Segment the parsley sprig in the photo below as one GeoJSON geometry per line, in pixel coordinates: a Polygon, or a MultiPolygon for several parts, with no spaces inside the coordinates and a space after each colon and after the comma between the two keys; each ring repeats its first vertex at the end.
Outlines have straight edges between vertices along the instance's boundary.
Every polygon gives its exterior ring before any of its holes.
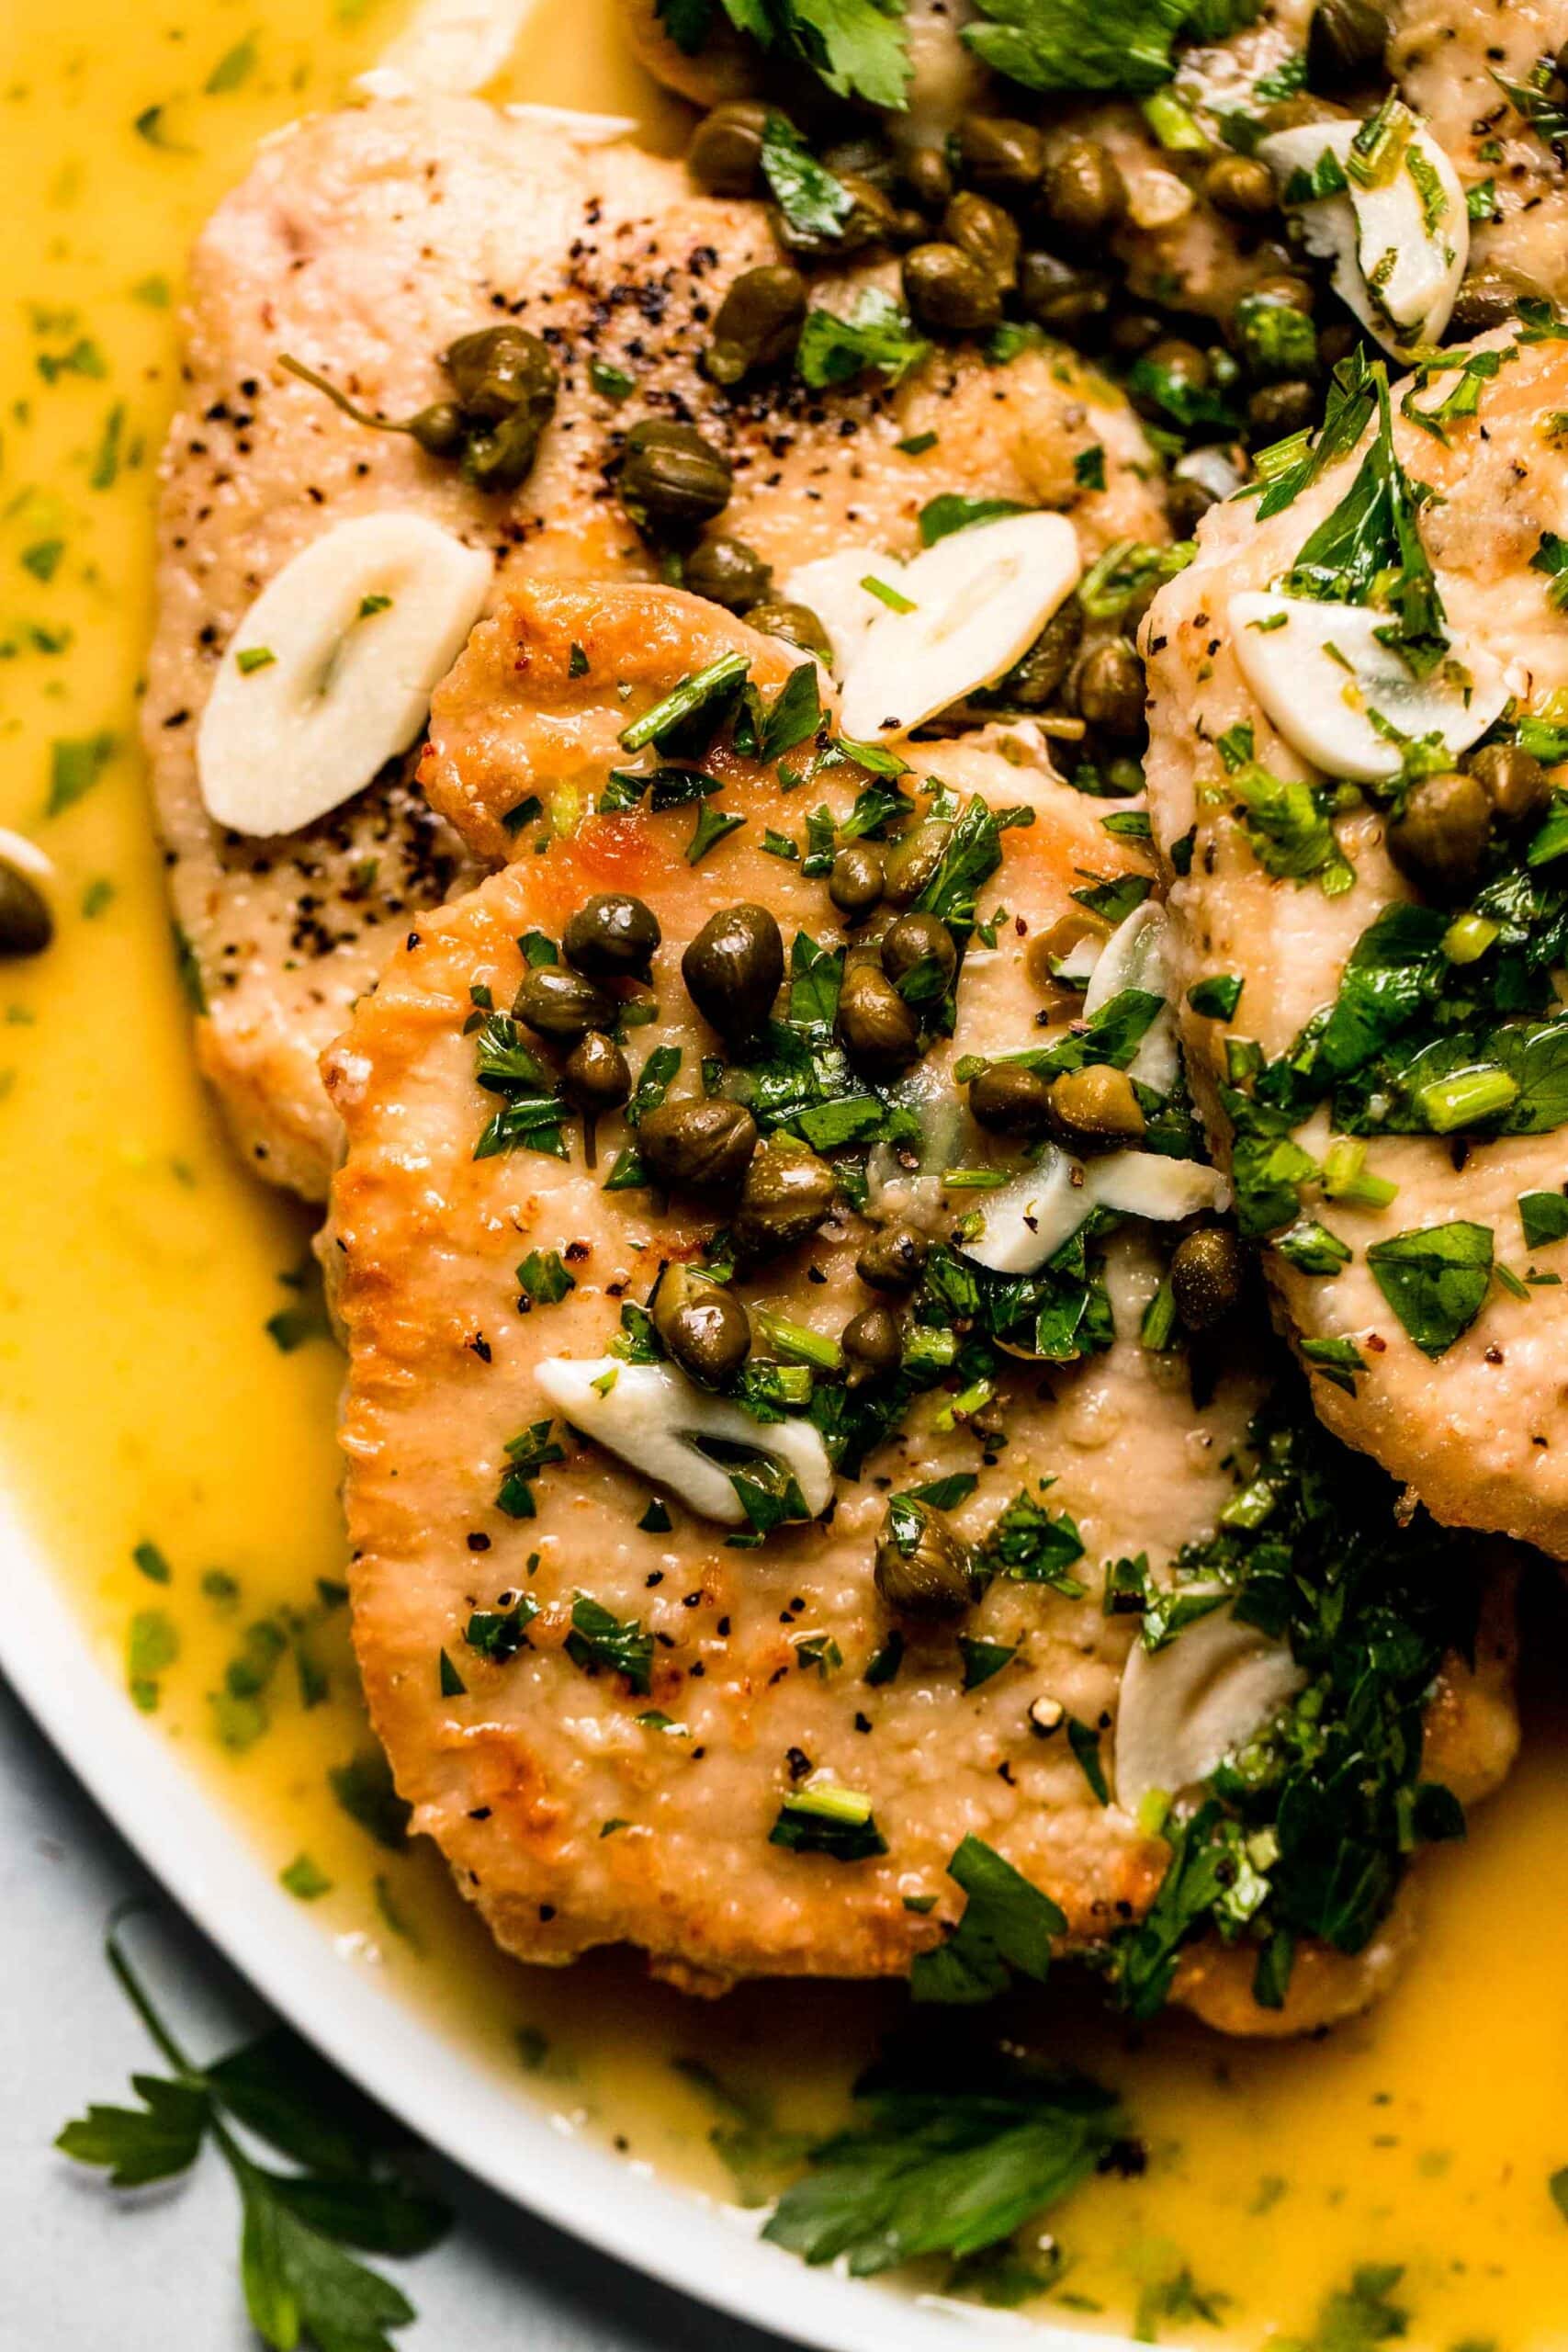
{"type": "Polygon", "coordinates": [[[276,2026],[207,2067],[197,2066],[175,2040],[129,1960],[120,1933],[127,1906],[112,1918],[105,1944],[108,1963],[170,2071],[132,2075],[138,2107],[94,2104],[62,2129],[54,2144],[74,2161],[104,2169],[113,2188],[130,2188],[187,2174],[209,2145],[220,2154],[238,2189],[242,2210],[241,2276],[250,2323],[273,2352],[309,2343],[319,2352],[392,2352],[388,2332],[412,2322],[415,2310],[398,2288],[344,2250],[408,2256],[434,2246],[449,2224],[446,2209],[389,2167],[388,2157],[398,2140],[393,2125],[292,2032],[276,2026]],[[251,2154],[250,2141],[264,2142],[299,2168],[279,2173],[251,2154]]]}

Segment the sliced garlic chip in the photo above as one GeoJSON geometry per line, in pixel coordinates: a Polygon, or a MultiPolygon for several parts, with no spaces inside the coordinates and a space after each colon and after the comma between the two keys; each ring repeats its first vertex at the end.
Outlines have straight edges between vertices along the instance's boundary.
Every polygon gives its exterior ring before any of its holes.
{"type": "Polygon", "coordinates": [[[1081,565],[1076,533],[1061,514],[1032,514],[1003,517],[953,533],[907,564],[896,584],[909,611],[880,609],[850,661],[844,676],[840,714],[843,732],[862,741],[903,733],[977,689],[993,683],[1020,659],[1077,584],[1081,565]]]}
{"type": "Polygon", "coordinates": [[[405,99],[437,95],[461,96],[477,92],[496,77],[509,59],[533,0],[419,0],[409,22],[383,53],[377,65],[356,77],[355,87],[365,96],[380,99],[405,99]]]}
{"type": "Polygon", "coordinates": [[[1307,1679],[1287,1645],[1235,1620],[1225,1606],[1185,1626],[1167,1645],[1152,1654],[1137,1645],[1129,1655],[1121,1687],[1114,1745],[1116,1797],[1121,1807],[1134,1813],[1146,1796],[1157,1792],[1172,1798],[1205,1781],[1227,1754],[1255,1736],[1303,1689],[1307,1679]]]}
{"type": "Polygon", "coordinates": [[[356,793],[419,733],[427,715],[431,690],[454,662],[488,594],[493,560],[419,514],[386,511],[342,522],[308,546],[276,574],[245,615],[225,653],[198,730],[197,764],[202,798],[215,822],[246,835],[276,835],[296,831],[356,793]]]}
{"type": "Polygon", "coordinates": [[[1369,714],[1374,711],[1405,738],[1438,735],[1455,757],[1479,738],[1501,713],[1510,691],[1502,666],[1480,646],[1453,638],[1448,659],[1425,679],[1416,679],[1393,650],[1379,641],[1377,631],[1389,626],[1389,616],[1371,607],[1288,598],[1270,592],[1247,591],[1230,598],[1227,620],[1238,665],[1253,695],[1291,748],[1326,775],[1355,781],[1380,781],[1398,775],[1402,763],[1400,744],[1379,731],[1369,714]]]}
{"type": "Polygon", "coordinates": [[[1097,1206],[1156,1222],[1179,1221],[1201,1210],[1219,1211],[1229,1205],[1230,1189],[1220,1170],[1198,1162],[1133,1150],[1117,1151],[1080,1163],[1053,1146],[1036,1165],[983,1200],[980,1234],[962,1243],[963,1253],[987,1270],[1010,1276],[1036,1273],[1077,1230],[1097,1206]]]}
{"type": "Polygon", "coordinates": [[[1167,1008],[1153,1020],[1127,1069],[1131,1076],[1161,1094],[1169,1092],[1179,1072],[1179,1053],[1173,1001],[1176,983],[1171,960],[1169,925],[1163,908],[1147,900],[1124,920],[1106,942],[1094,965],[1084,998],[1082,1018],[1090,1018],[1124,989],[1134,989],[1164,997],[1167,1008]]]}
{"type": "Polygon", "coordinates": [[[1266,137],[1256,151],[1274,174],[1291,209],[1298,211],[1308,252],[1334,261],[1333,284],[1349,308],[1386,348],[1403,358],[1440,338],[1448,323],[1470,254],[1466,194],[1447,154],[1410,110],[1396,106],[1392,119],[1393,168],[1380,184],[1363,187],[1344,167],[1361,125],[1351,120],[1303,125],[1266,137]],[[1347,182],[1343,191],[1295,204],[1288,193],[1297,174],[1312,175],[1326,153],[1339,165],[1347,182]]]}
{"type": "Polygon", "coordinates": [[[10,829],[0,827],[0,859],[29,876],[41,880],[52,878],[55,871],[53,862],[46,852],[29,838],[10,829]]]}
{"type": "Polygon", "coordinates": [[[508,119],[563,137],[572,144],[589,149],[614,143],[635,133],[638,127],[635,117],[592,112],[572,107],[536,103],[508,103],[502,110],[508,119]]]}
{"type": "Polygon", "coordinates": [[[902,594],[903,561],[873,547],[850,547],[801,565],[779,581],[775,592],[781,599],[807,606],[820,621],[832,649],[831,674],[841,680],[874,620],[888,610],[887,605],[861,584],[866,578],[874,578],[897,594],[902,594]]]}
{"type": "Polygon", "coordinates": [[[794,1475],[809,1514],[818,1517],[833,1497],[833,1474],[821,1436],[813,1425],[794,1419],[761,1425],[738,1406],[699,1390],[671,1364],[633,1365],[607,1356],[590,1360],[547,1359],[536,1367],[538,1387],[548,1403],[583,1434],[618,1454],[641,1475],[663,1484],[695,1513],[724,1525],[743,1525],[747,1516],[727,1472],[700,1450],[703,1438],[774,1456],[794,1475]]]}

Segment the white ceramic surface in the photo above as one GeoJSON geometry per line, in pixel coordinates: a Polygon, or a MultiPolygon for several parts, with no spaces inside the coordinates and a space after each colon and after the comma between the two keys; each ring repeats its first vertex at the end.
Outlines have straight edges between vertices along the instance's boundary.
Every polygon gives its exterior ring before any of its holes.
{"type": "Polygon", "coordinates": [[[500,2192],[612,2255],[712,2305],[825,2352],[964,2352],[997,2338],[1027,2344],[1030,2352],[1082,2352],[1084,2335],[932,2298],[915,2301],[882,2288],[814,2269],[755,2237],[757,2217],[715,2205],[563,2129],[522,2089],[486,2069],[366,1973],[280,1889],[224,1809],[98,1666],[83,1626],[14,1504],[0,1498],[0,1668],[45,1733],[107,1815],[194,1920],[273,2007],[418,2134],[500,2192]]]}

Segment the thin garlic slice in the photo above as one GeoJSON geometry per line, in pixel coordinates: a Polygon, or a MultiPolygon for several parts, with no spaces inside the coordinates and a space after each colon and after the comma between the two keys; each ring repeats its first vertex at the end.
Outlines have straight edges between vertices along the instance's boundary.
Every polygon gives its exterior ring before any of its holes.
{"type": "Polygon", "coordinates": [[[747,1516],[727,1472],[699,1449],[704,1438],[773,1456],[793,1474],[810,1516],[820,1516],[833,1497],[833,1475],[822,1439],[814,1425],[793,1419],[761,1425],[738,1406],[702,1391],[669,1364],[633,1365],[607,1356],[591,1360],[547,1359],[536,1368],[536,1384],[548,1403],[584,1435],[620,1456],[643,1476],[662,1484],[697,1514],[723,1525],[742,1525],[747,1516]]]}
{"type": "Polygon", "coordinates": [[[575,146],[594,148],[616,142],[635,133],[638,127],[635,117],[588,111],[572,107],[528,102],[508,103],[502,110],[508,119],[563,137],[575,146]]]}
{"type": "Polygon", "coordinates": [[[1021,658],[1077,584],[1082,566],[1072,524],[1059,514],[1032,514],[1003,517],[953,533],[907,564],[896,584],[909,611],[880,610],[851,659],[844,675],[840,715],[843,731],[861,741],[901,734],[1001,676],[1021,658]]]}
{"type": "Polygon", "coordinates": [[[1220,1211],[1229,1205],[1230,1189],[1221,1171],[1203,1163],[1126,1149],[1081,1162],[1052,1146],[1039,1162],[983,1200],[981,1232],[961,1244],[964,1254],[989,1271],[1005,1275],[1030,1275],[1039,1271],[1098,1207],[1155,1222],[1178,1222],[1201,1211],[1220,1211]]]}
{"type": "Polygon", "coordinates": [[[46,852],[28,837],[8,828],[0,827],[0,859],[22,873],[40,881],[51,878],[55,872],[54,863],[46,852]]]}
{"type": "Polygon", "coordinates": [[[831,673],[841,680],[875,619],[888,610],[887,605],[861,584],[867,578],[875,579],[896,594],[902,594],[902,577],[906,568],[902,560],[872,547],[850,547],[798,566],[776,584],[780,599],[807,606],[820,621],[832,649],[831,673]]]}
{"type": "MultiPolygon", "coordinates": [[[[1334,262],[1333,283],[1347,304],[1387,350],[1403,358],[1440,338],[1449,322],[1469,255],[1467,197],[1450,159],[1417,118],[1399,107],[1395,129],[1404,141],[1396,164],[1383,184],[1363,188],[1346,170],[1346,189],[1296,205],[1308,252],[1334,262]]],[[[1343,169],[1361,125],[1354,121],[1329,121],[1284,130],[1262,140],[1257,151],[1285,191],[1297,173],[1312,174],[1326,153],[1343,169]]]]}
{"type": "Polygon", "coordinates": [[[1405,738],[1437,734],[1454,757],[1476,741],[1501,713],[1510,692],[1503,668],[1484,648],[1453,638],[1448,659],[1425,679],[1416,679],[1395,650],[1379,641],[1377,631],[1389,627],[1389,616],[1371,607],[1287,598],[1272,592],[1246,591],[1230,598],[1227,619],[1236,660],[1248,687],[1274,727],[1296,752],[1328,775],[1366,783],[1397,776],[1402,766],[1401,744],[1380,732],[1370,714],[1375,712],[1405,738]]]}
{"type": "Polygon", "coordinates": [[[1123,990],[1134,989],[1164,997],[1167,1005],[1150,1024],[1128,1067],[1129,1075],[1163,1095],[1170,1091],[1179,1072],[1179,1050],[1173,1001],[1176,990],[1168,920],[1162,907],[1147,900],[1123,921],[1107,941],[1094,965],[1082,1005],[1082,1018],[1089,1019],[1123,990]]]}
{"type": "Polygon", "coordinates": [[[410,21],[382,54],[377,65],[356,77],[355,87],[365,96],[378,99],[407,99],[437,95],[462,96],[479,91],[496,77],[510,57],[533,0],[420,0],[410,21]]]}
{"type": "Polygon", "coordinates": [[[1136,1645],[1130,1655],[1121,1686],[1114,1745],[1115,1782],[1118,1804],[1131,1813],[1156,1792],[1173,1798],[1204,1781],[1227,1754],[1261,1731],[1304,1686],[1307,1678],[1286,1644],[1235,1619],[1228,1605],[1187,1624],[1165,1647],[1152,1653],[1136,1645]]]}
{"type": "Polygon", "coordinates": [[[243,834],[271,836],[295,831],[349,798],[415,738],[426,719],[431,691],[452,663],[486,601],[493,561],[421,514],[384,511],[343,522],[307,547],[277,573],[250,608],[226,650],[198,729],[197,763],[202,798],[215,822],[243,834]]]}

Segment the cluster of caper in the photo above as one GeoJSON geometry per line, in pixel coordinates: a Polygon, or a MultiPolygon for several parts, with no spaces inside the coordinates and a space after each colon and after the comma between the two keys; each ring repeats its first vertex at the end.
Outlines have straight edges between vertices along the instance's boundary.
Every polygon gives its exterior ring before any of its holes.
{"type": "Polygon", "coordinates": [[[583,1115],[590,1137],[596,1116],[624,1105],[631,1094],[631,1075],[626,1055],[612,1035],[621,1013],[621,1002],[604,984],[627,979],[648,982],[661,933],[657,918],[642,900],[618,892],[592,896],[569,920],[562,940],[563,964],[530,967],[514,999],[513,1013],[536,1036],[567,1051],[561,1073],[565,1098],[583,1115]]]}
{"type": "Polygon", "coordinates": [[[643,535],[678,559],[680,580],[689,590],[746,618],[751,626],[828,661],[832,650],[820,619],[805,605],[772,597],[773,571],[754,548],[738,537],[718,533],[693,544],[705,525],[717,518],[728,503],[733,490],[733,468],[726,453],[694,426],[659,418],[640,419],[627,433],[619,466],[618,492],[624,508],[643,535]]]}
{"type": "Polygon", "coordinates": [[[0,857],[0,961],[17,960],[39,955],[51,944],[54,933],[53,916],[48,900],[32,877],[8,860],[0,857]]]}
{"type": "Polygon", "coordinates": [[[1515,837],[1539,821],[1551,799],[1551,785],[1542,763],[1517,744],[1494,743],[1469,754],[1461,766],[1426,777],[1410,787],[1389,816],[1385,842],[1393,864],[1423,894],[1439,905],[1454,905],[1470,897],[1480,880],[1494,831],[1515,837]]]}
{"type": "Polygon", "coordinates": [[[458,460],[464,478],[486,492],[505,492],[517,489],[532,470],[542,433],[553,415],[558,392],[558,373],[547,346],[538,336],[511,323],[472,332],[455,340],[443,354],[441,363],[452,384],[452,398],[431,403],[405,420],[391,420],[365,410],[326,379],[290,356],[281,357],[281,366],[326,394],[344,413],[368,428],[408,435],[430,457],[458,460]]]}

